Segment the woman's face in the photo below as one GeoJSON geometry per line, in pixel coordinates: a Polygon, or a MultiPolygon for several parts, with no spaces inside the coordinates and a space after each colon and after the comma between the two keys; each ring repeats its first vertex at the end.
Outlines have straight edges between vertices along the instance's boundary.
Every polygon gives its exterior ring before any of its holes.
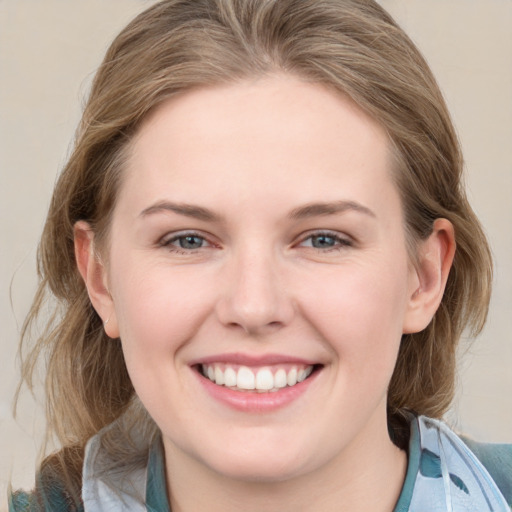
{"type": "Polygon", "coordinates": [[[196,90],[167,101],[145,122],[134,142],[112,222],[108,282],[115,310],[109,325],[120,335],[128,370],[137,394],[162,431],[167,461],[184,460],[220,475],[257,480],[278,480],[306,474],[387,440],[386,395],[402,334],[407,328],[410,301],[419,280],[407,257],[400,197],[392,178],[392,159],[385,132],[349,100],[321,86],[284,76],[196,90]]]}

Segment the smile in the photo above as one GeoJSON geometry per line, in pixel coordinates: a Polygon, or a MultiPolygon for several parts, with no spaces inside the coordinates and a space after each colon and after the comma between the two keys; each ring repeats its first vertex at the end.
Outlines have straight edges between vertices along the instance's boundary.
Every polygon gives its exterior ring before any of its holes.
{"type": "Polygon", "coordinates": [[[204,364],[200,365],[200,370],[203,376],[207,378],[212,382],[219,386],[223,386],[236,391],[253,392],[263,393],[266,392],[275,392],[287,387],[292,387],[306,380],[312,373],[314,369],[314,365],[281,365],[273,367],[266,366],[258,368],[253,368],[245,366],[215,363],[217,364],[204,364]]]}

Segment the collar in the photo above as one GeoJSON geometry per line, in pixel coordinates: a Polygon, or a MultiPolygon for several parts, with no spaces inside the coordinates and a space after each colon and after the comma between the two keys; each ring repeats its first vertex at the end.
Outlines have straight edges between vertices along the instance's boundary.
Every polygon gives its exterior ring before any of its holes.
{"type": "MultiPolygon", "coordinates": [[[[411,416],[408,467],[403,488],[394,512],[423,512],[426,508],[431,512],[511,512],[503,496],[486,469],[458,436],[449,429],[443,422],[422,416],[411,416]]],[[[165,462],[161,436],[157,435],[147,447],[148,453],[146,468],[135,468],[118,479],[114,472],[109,472],[108,485],[101,476],[107,462],[101,452],[101,432],[87,443],[84,467],[83,498],[86,512],[107,512],[113,510],[136,512],[171,512],[166,491],[165,462]]]]}
{"type": "Polygon", "coordinates": [[[457,435],[443,422],[425,417],[411,417],[411,430],[408,467],[403,489],[394,512],[420,512],[428,508],[429,512],[511,512],[502,494],[484,466],[457,435]]]}

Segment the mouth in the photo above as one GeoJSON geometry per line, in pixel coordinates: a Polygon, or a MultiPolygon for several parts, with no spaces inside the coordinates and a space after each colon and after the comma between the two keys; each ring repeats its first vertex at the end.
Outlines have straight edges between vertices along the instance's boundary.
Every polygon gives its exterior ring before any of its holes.
{"type": "Polygon", "coordinates": [[[216,385],[225,388],[235,391],[247,393],[273,393],[290,388],[294,387],[308,379],[315,373],[320,370],[322,365],[288,364],[281,364],[277,365],[256,367],[224,363],[203,363],[195,366],[196,370],[205,378],[216,385]]]}

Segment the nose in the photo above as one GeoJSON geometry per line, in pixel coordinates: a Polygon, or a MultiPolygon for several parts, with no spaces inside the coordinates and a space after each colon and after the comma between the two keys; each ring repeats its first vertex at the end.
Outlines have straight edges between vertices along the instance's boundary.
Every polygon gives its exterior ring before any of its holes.
{"type": "Polygon", "coordinates": [[[227,327],[237,327],[249,334],[258,335],[273,331],[290,323],[294,314],[294,305],[290,288],[286,286],[282,266],[278,263],[279,258],[270,251],[255,247],[248,247],[234,253],[224,268],[222,283],[221,296],[216,305],[218,320],[227,327]]]}

